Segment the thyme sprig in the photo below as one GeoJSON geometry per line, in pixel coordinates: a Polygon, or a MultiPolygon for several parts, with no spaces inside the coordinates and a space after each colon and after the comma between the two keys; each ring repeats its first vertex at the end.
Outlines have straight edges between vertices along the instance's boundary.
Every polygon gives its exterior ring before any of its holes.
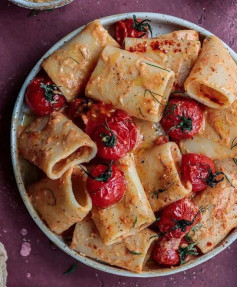
{"type": "Polygon", "coordinates": [[[127,248],[127,250],[130,254],[135,255],[142,255],[142,253],[141,252],[137,252],[130,250],[127,248]]]}
{"type": "Polygon", "coordinates": [[[163,105],[156,97],[155,95],[162,97],[163,97],[163,96],[148,89],[145,89],[144,96],[145,98],[147,91],[153,99],[160,104],[163,105]]]}
{"type": "Polygon", "coordinates": [[[109,133],[104,132],[100,134],[101,141],[103,142],[106,147],[114,147],[116,145],[117,141],[116,135],[113,132],[108,125],[108,123],[106,119],[105,122],[104,126],[105,128],[108,132],[109,133]]]}
{"type": "Polygon", "coordinates": [[[92,175],[80,165],[79,165],[80,167],[88,176],[89,177],[97,181],[102,182],[109,182],[107,181],[111,178],[112,174],[112,161],[109,163],[100,163],[103,165],[107,166],[107,169],[99,175],[95,177],[95,176],[92,175]]]}
{"type": "Polygon", "coordinates": [[[185,263],[185,259],[187,256],[188,255],[195,255],[195,256],[199,254],[197,251],[198,250],[194,247],[198,244],[196,243],[197,242],[189,244],[187,247],[180,247],[178,250],[179,255],[180,259],[180,263],[182,264],[185,263]]]}
{"type": "Polygon", "coordinates": [[[135,15],[133,15],[133,23],[132,27],[138,31],[139,32],[144,32],[144,33],[141,37],[145,35],[147,32],[147,30],[149,30],[151,35],[152,38],[152,30],[150,25],[151,24],[147,23],[152,21],[148,19],[146,19],[142,21],[137,21],[137,19],[135,15]]]}
{"type": "Polygon", "coordinates": [[[237,165],[237,158],[233,158],[234,163],[237,165]]]}
{"type": "Polygon", "coordinates": [[[64,272],[64,275],[68,275],[74,272],[77,268],[77,264],[76,263],[72,265],[68,270],[64,272]]]}
{"type": "Polygon", "coordinates": [[[159,194],[160,193],[164,192],[170,189],[176,182],[175,180],[174,182],[169,185],[168,187],[163,189],[159,188],[159,189],[152,192],[151,195],[154,195],[158,200],[159,194]]]}
{"type": "Polygon", "coordinates": [[[55,102],[55,98],[54,100],[56,94],[58,94],[62,95],[62,93],[60,92],[55,84],[48,84],[40,83],[40,87],[44,90],[44,96],[47,101],[51,102],[55,102]]]}
{"type": "Polygon", "coordinates": [[[131,229],[135,227],[136,224],[138,219],[136,215],[136,217],[132,227],[131,228],[131,229]]]}
{"type": "Polygon", "coordinates": [[[226,174],[220,171],[213,173],[211,169],[209,167],[208,169],[208,176],[205,180],[208,186],[213,187],[215,187],[218,183],[223,181],[226,175],[225,175],[226,174]],[[218,180],[216,177],[220,175],[224,175],[225,176],[218,180]]]}
{"type": "Polygon", "coordinates": [[[237,141],[234,145],[234,143],[237,138],[236,136],[232,141],[231,145],[231,149],[232,149],[237,146],[237,141]]]}
{"type": "Polygon", "coordinates": [[[171,71],[169,70],[164,68],[157,65],[152,64],[144,61],[141,61],[148,65],[154,67],[155,67],[162,70],[169,72],[171,71]]]}

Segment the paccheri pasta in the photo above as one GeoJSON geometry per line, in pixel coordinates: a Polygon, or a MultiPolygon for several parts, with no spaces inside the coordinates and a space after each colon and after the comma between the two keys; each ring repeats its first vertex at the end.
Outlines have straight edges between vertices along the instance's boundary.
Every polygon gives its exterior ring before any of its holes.
{"type": "Polygon", "coordinates": [[[82,255],[135,272],[140,272],[180,265],[215,248],[237,225],[237,103],[235,99],[237,92],[237,67],[221,41],[212,35],[201,43],[197,32],[193,30],[180,30],[152,38],[152,23],[146,20],[140,21],[134,14],[133,19],[118,20],[115,29],[116,41],[96,19],[70,41],[43,61],[42,66],[47,74],[37,76],[27,87],[25,99],[28,106],[36,116],[34,120],[22,126],[19,131],[18,142],[19,154],[39,169],[38,179],[26,187],[33,206],[50,230],[63,238],[70,248],[82,255]]]}

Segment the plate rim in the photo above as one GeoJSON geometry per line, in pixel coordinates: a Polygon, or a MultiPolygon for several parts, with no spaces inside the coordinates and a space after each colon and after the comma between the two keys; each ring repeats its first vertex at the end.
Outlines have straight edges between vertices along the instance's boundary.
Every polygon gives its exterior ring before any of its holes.
{"type": "MultiPolygon", "coordinates": [[[[14,173],[18,189],[25,205],[32,218],[44,234],[56,245],[63,251],[78,261],[96,269],[105,272],[116,275],[128,277],[133,277],[148,278],[172,275],[189,269],[207,261],[221,252],[237,239],[237,229],[233,230],[224,240],[221,244],[211,251],[186,264],[173,268],[169,268],[140,273],[136,273],[116,267],[108,265],[105,263],[81,255],[69,248],[65,243],[60,240],[60,237],[55,234],[45,225],[36,212],[30,202],[22,179],[20,166],[18,157],[17,142],[17,136],[18,118],[24,98],[26,88],[31,80],[40,70],[42,61],[57,49],[69,41],[87,25],[88,23],[76,29],[61,39],[48,50],[40,59],[29,73],[24,82],[16,99],[13,111],[11,123],[11,132],[10,136],[11,144],[11,156],[14,173]]],[[[132,12],[128,13],[124,13],[107,16],[99,19],[103,25],[111,25],[112,23],[124,18],[131,17],[135,14],[138,17],[143,18],[147,18],[176,25],[183,26],[184,28],[193,29],[205,36],[214,35],[211,32],[193,23],[183,19],[165,14],[144,12],[132,12]]],[[[237,62],[237,55],[227,44],[223,42],[236,62],[237,62]]]]}

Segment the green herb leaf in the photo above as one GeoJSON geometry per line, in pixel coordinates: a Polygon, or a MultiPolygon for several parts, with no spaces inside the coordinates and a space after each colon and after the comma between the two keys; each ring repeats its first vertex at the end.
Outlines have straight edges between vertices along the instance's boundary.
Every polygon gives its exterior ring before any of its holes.
{"type": "Polygon", "coordinates": [[[195,215],[191,221],[184,219],[179,220],[171,219],[171,220],[176,223],[175,224],[171,229],[167,231],[167,233],[171,232],[177,229],[179,229],[183,232],[185,232],[187,227],[187,226],[191,226],[193,224],[197,217],[200,213],[199,209],[198,211],[195,215]]]}
{"type": "Polygon", "coordinates": [[[210,168],[208,168],[208,175],[207,179],[205,179],[206,182],[208,186],[213,187],[215,187],[218,183],[223,181],[224,179],[224,177],[220,178],[222,179],[217,180],[216,178],[218,175],[222,175],[226,176],[223,172],[219,171],[215,173],[214,174],[210,168]]]}
{"type": "Polygon", "coordinates": [[[155,101],[162,105],[164,105],[158,100],[156,100],[158,99],[154,96],[157,95],[161,97],[164,97],[160,95],[159,94],[152,91],[148,89],[145,89],[144,96],[145,98],[147,91],[155,101]]]}
{"type": "Polygon", "coordinates": [[[29,18],[30,17],[34,17],[42,11],[40,10],[32,9],[28,15],[27,17],[29,18]]]}
{"type": "Polygon", "coordinates": [[[164,189],[158,189],[158,192],[161,193],[166,191],[170,189],[176,182],[176,181],[171,184],[171,185],[164,189]]]}
{"type": "Polygon", "coordinates": [[[116,136],[112,131],[108,125],[107,120],[105,120],[105,124],[104,125],[105,129],[109,132],[109,134],[105,133],[104,132],[100,134],[101,141],[103,142],[106,147],[114,147],[116,144],[117,140],[116,136]]]}
{"type": "Polygon", "coordinates": [[[191,242],[191,236],[190,238],[189,233],[188,233],[184,236],[185,238],[188,243],[191,242]]]}
{"type": "Polygon", "coordinates": [[[198,243],[191,243],[191,244],[184,248],[180,247],[178,250],[179,255],[180,259],[180,263],[182,264],[185,263],[185,259],[187,256],[188,255],[199,255],[199,253],[198,253],[196,248],[194,246],[198,245],[196,244],[198,243]]]}
{"type": "Polygon", "coordinates": [[[192,123],[192,119],[190,117],[186,117],[184,114],[181,116],[179,116],[180,120],[181,120],[179,124],[175,127],[180,127],[183,133],[186,131],[192,131],[193,126],[192,123]]]}
{"type": "Polygon", "coordinates": [[[234,163],[237,165],[237,158],[233,158],[234,163]]]}
{"type": "Polygon", "coordinates": [[[141,108],[139,106],[139,111],[142,116],[143,117],[144,117],[144,113],[143,115],[141,108]]]}
{"type": "Polygon", "coordinates": [[[231,150],[232,149],[237,146],[237,143],[234,144],[234,143],[237,138],[237,137],[235,137],[232,142],[231,146],[231,150]]]}
{"type": "Polygon", "coordinates": [[[169,70],[164,68],[157,65],[151,64],[147,62],[143,61],[144,63],[150,66],[155,67],[162,70],[169,72],[171,71],[169,70]]]}
{"type": "Polygon", "coordinates": [[[64,272],[64,275],[68,275],[74,272],[77,268],[77,264],[73,264],[68,270],[64,272]]]}
{"type": "Polygon", "coordinates": [[[87,171],[80,165],[79,165],[82,170],[91,178],[97,181],[104,182],[109,182],[107,181],[111,178],[112,174],[112,161],[109,163],[103,163],[101,164],[107,166],[107,169],[99,175],[95,177],[92,175],[87,171]]]}
{"type": "Polygon", "coordinates": [[[137,255],[142,255],[142,253],[133,251],[128,249],[127,247],[127,249],[130,254],[137,255]]]}
{"type": "Polygon", "coordinates": [[[152,30],[150,25],[151,24],[147,23],[152,21],[147,19],[139,22],[138,22],[136,17],[137,16],[133,15],[133,23],[132,27],[138,31],[139,32],[144,32],[144,36],[146,34],[147,30],[149,30],[151,34],[151,38],[152,36],[152,30]]]}
{"type": "Polygon", "coordinates": [[[159,221],[161,217],[159,216],[157,216],[155,222],[159,221]]]}
{"type": "Polygon", "coordinates": [[[136,216],[133,226],[132,225],[131,229],[134,228],[137,222],[137,216],[136,216]]]}
{"type": "Polygon", "coordinates": [[[60,92],[55,84],[48,84],[40,83],[40,86],[43,90],[44,88],[44,96],[47,101],[51,102],[55,102],[55,100],[54,99],[56,94],[61,94],[62,96],[62,93],[60,92]]]}
{"type": "Polygon", "coordinates": [[[165,108],[163,113],[164,113],[163,117],[167,117],[167,116],[175,114],[174,113],[174,112],[178,106],[179,105],[167,103],[166,107],[165,108]]]}

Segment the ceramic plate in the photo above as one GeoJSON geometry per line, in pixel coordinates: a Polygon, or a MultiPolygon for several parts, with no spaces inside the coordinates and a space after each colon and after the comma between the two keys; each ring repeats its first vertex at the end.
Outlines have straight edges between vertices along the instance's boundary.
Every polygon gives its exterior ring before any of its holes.
{"type": "MultiPolygon", "coordinates": [[[[199,257],[192,261],[180,266],[170,269],[167,268],[154,271],[145,272],[140,274],[135,273],[115,267],[110,266],[102,262],[88,258],[82,256],[69,248],[60,237],[51,232],[43,222],[38,215],[31,204],[27,195],[24,182],[24,175],[21,169],[20,163],[17,150],[17,132],[18,126],[22,121],[23,115],[26,108],[24,101],[24,96],[26,88],[34,77],[35,77],[41,68],[41,64],[44,58],[48,57],[52,53],[70,40],[84,28],[84,26],[72,32],[57,43],[44,55],[34,67],[26,79],[21,89],[16,101],[12,117],[11,136],[11,149],[13,166],[16,180],[22,198],[29,212],[36,223],[52,242],[69,255],[81,262],[96,269],[106,272],[122,276],[139,277],[154,277],[174,274],[183,271],[200,264],[215,256],[237,239],[237,230],[232,231],[215,249],[208,253],[199,257]]],[[[171,32],[175,30],[184,29],[194,29],[200,33],[201,39],[211,34],[210,32],[196,25],[184,20],[175,17],[162,14],[152,13],[135,13],[120,14],[107,17],[101,19],[101,24],[113,34],[114,24],[119,20],[126,18],[130,18],[134,15],[141,19],[149,19],[152,21],[153,37],[162,34],[171,32]]],[[[227,46],[233,59],[237,62],[237,55],[232,49],[227,46]]]]}
{"type": "Polygon", "coordinates": [[[70,3],[75,0],[45,0],[45,2],[43,3],[39,3],[26,0],[8,0],[10,1],[17,5],[21,7],[32,9],[41,10],[52,9],[61,7],[70,3]]]}

